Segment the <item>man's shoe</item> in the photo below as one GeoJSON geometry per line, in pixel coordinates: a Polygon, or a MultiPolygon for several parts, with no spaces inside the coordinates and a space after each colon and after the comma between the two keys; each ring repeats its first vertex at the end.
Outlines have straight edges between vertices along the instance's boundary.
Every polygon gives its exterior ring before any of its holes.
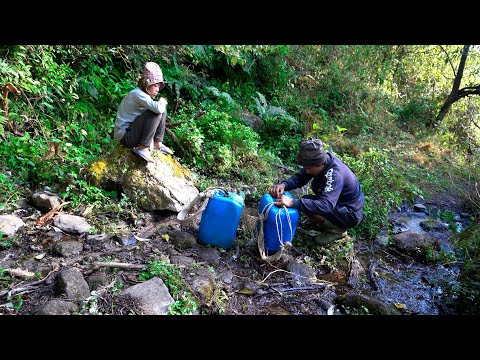
{"type": "Polygon", "coordinates": [[[148,148],[140,149],[134,148],[133,147],[132,152],[138,155],[143,159],[148,162],[154,162],[154,160],[152,157],[148,148]]]}
{"type": "Polygon", "coordinates": [[[345,232],[341,234],[333,232],[325,232],[318,235],[314,237],[314,242],[319,245],[327,245],[334,242],[335,241],[339,240],[350,239],[349,235],[348,237],[346,230],[345,232]]]}

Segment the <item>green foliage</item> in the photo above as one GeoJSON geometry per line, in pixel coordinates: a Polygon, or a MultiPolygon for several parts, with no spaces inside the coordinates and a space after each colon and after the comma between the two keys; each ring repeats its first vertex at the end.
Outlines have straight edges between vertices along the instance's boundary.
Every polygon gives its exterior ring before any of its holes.
{"type": "Polygon", "coordinates": [[[480,224],[477,218],[470,226],[460,233],[458,241],[456,245],[457,253],[457,257],[464,263],[459,278],[459,282],[451,285],[450,291],[453,297],[456,298],[456,302],[459,313],[476,315],[480,315],[480,224]]]}
{"type": "Polygon", "coordinates": [[[12,174],[7,175],[1,172],[0,173],[0,211],[15,206],[18,200],[22,197],[26,197],[27,193],[26,189],[22,185],[22,179],[16,180],[14,175],[12,174]]]}
{"type": "Polygon", "coordinates": [[[230,111],[235,110],[239,108],[239,106],[232,98],[227,92],[220,91],[215,87],[211,86],[206,88],[208,94],[211,94],[216,99],[217,103],[221,109],[227,112],[230,111]]]}
{"type": "Polygon", "coordinates": [[[388,223],[388,214],[395,206],[399,206],[404,198],[414,196],[408,181],[399,170],[392,162],[388,155],[388,151],[372,148],[370,148],[368,152],[364,152],[362,158],[356,159],[345,155],[341,158],[352,170],[357,176],[361,184],[363,192],[365,196],[364,219],[356,229],[360,233],[367,238],[375,236],[382,227],[388,223]]]}
{"type": "Polygon", "coordinates": [[[435,116],[435,105],[430,98],[418,96],[414,98],[402,105],[396,105],[396,107],[392,109],[392,113],[393,113],[399,117],[399,121],[402,125],[406,126],[408,130],[416,131],[420,131],[424,129],[429,120],[435,116]]]}
{"type": "MultiPolygon", "coordinates": [[[[83,170],[92,159],[108,151],[113,145],[112,132],[116,110],[123,96],[135,86],[145,61],[157,61],[162,68],[167,84],[163,94],[169,102],[170,123],[180,124],[171,128],[184,151],[174,149],[182,162],[200,174],[201,187],[217,186],[219,178],[226,183],[248,185],[251,199],[257,200],[278,177],[276,164],[296,165],[296,153],[301,139],[312,135],[328,142],[343,141],[361,148],[356,154],[345,151],[341,157],[359,177],[366,197],[365,216],[360,226],[352,230],[356,238],[369,239],[388,222],[387,213],[406,198],[412,199],[434,188],[440,191],[449,185],[446,175],[455,170],[459,179],[465,176],[474,183],[479,181],[476,156],[480,142],[478,128],[478,95],[455,103],[449,114],[436,130],[425,128],[424,124],[435,115],[451,89],[462,46],[394,45],[192,45],[77,45],[1,45],[0,50],[0,86],[10,82],[19,90],[19,94],[10,93],[7,98],[8,112],[0,111],[0,210],[5,211],[33,190],[47,186],[71,202],[70,207],[93,205],[96,210],[111,210],[121,217],[133,211],[135,206],[128,198],[89,185],[83,177],[83,170]],[[415,142],[429,136],[444,149],[453,149],[456,153],[427,154],[415,164],[410,161],[425,154],[400,152],[406,148],[417,149],[415,142]],[[244,111],[260,116],[263,126],[254,130],[241,122],[244,111]],[[52,153],[52,144],[58,147],[58,152],[52,153]]],[[[461,86],[478,85],[479,47],[472,47],[461,86]]],[[[463,299],[476,299],[475,278],[466,276],[471,285],[459,289],[463,299]]],[[[478,211],[478,197],[469,197],[469,205],[478,211]]],[[[477,243],[464,242],[465,252],[477,243]]]]}
{"type": "Polygon", "coordinates": [[[20,184],[28,182],[31,188],[49,185],[62,189],[77,178],[81,168],[92,158],[111,145],[112,117],[117,107],[110,104],[119,102],[122,80],[119,73],[113,66],[112,54],[101,47],[41,46],[19,46],[11,48],[0,62],[0,84],[10,81],[20,90],[22,96],[9,102],[9,114],[2,114],[12,120],[17,130],[26,134],[20,137],[10,136],[0,144],[1,166],[7,166],[20,184]],[[46,160],[52,143],[59,143],[59,154],[46,160]],[[77,62],[82,56],[92,61],[77,62]]]}
{"type": "Polygon", "coordinates": [[[175,265],[162,260],[163,261],[150,261],[148,266],[143,273],[139,275],[139,279],[143,281],[148,280],[156,276],[160,277],[168,288],[171,295],[175,301],[170,307],[168,314],[171,315],[187,315],[192,314],[197,310],[197,305],[190,293],[186,290],[188,286],[183,279],[179,268],[175,265]]]}
{"type": "Polygon", "coordinates": [[[341,265],[345,265],[346,260],[352,252],[354,245],[353,238],[349,236],[332,242],[326,246],[318,246],[313,240],[311,236],[302,232],[297,235],[296,245],[300,247],[304,247],[308,249],[311,256],[305,256],[304,261],[311,266],[320,264],[320,265],[324,266],[331,271],[336,270],[341,265]]]}
{"type": "Polygon", "coordinates": [[[68,200],[72,202],[71,206],[75,208],[81,204],[92,204],[98,207],[102,206],[105,202],[109,202],[118,195],[115,191],[107,191],[103,189],[90,185],[84,180],[79,180],[75,181],[75,184],[68,185],[65,190],[65,191],[61,193],[61,196],[68,200]]]}
{"type": "Polygon", "coordinates": [[[439,218],[443,221],[448,224],[450,230],[451,230],[454,232],[458,231],[457,230],[457,226],[455,218],[455,214],[454,212],[449,210],[444,210],[446,211],[440,211],[439,214],[439,218]]]}
{"type": "Polygon", "coordinates": [[[21,309],[23,305],[23,299],[21,295],[17,295],[13,297],[11,296],[7,296],[7,301],[9,301],[5,304],[6,306],[6,308],[10,309],[13,311],[19,312],[21,309]]]}
{"type": "Polygon", "coordinates": [[[258,136],[255,132],[235,118],[225,112],[218,110],[218,106],[213,105],[206,109],[204,114],[193,118],[191,111],[195,108],[191,107],[178,116],[182,118],[180,126],[174,128],[174,133],[185,150],[184,157],[185,162],[202,172],[210,173],[220,177],[229,177],[234,173],[238,173],[238,169],[257,159],[258,136]]]}
{"type": "Polygon", "coordinates": [[[5,268],[1,267],[0,268],[0,289],[4,289],[9,287],[9,286],[13,281],[13,280],[10,276],[5,273],[5,268]]]}
{"type": "Polygon", "coordinates": [[[14,245],[18,243],[18,237],[14,236],[9,238],[7,237],[4,238],[3,234],[4,233],[0,232],[0,249],[8,249],[14,245]]]}
{"type": "Polygon", "coordinates": [[[278,156],[285,164],[292,164],[296,163],[296,157],[298,150],[298,146],[302,138],[301,132],[302,128],[298,120],[289,114],[282,108],[269,104],[264,95],[258,92],[254,99],[257,108],[257,112],[264,122],[262,127],[258,132],[263,146],[268,151],[278,156]]]}
{"type": "Polygon", "coordinates": [[[438,250],[433,247],[435,246],[428,246],[425,250],[425,256],[426,260],[432,262],[451,263],[457,260],[454,254],[450,252],[448,252],[442,249],[438,250]]]}

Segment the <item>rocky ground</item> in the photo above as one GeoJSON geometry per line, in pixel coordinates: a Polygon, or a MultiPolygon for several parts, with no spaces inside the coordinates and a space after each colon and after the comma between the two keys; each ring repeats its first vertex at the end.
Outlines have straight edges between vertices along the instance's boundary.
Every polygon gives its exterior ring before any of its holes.
{"type": "MultiPolygon", "coordinates": [[[[454,313],[451,301],[445,299],[442,287],[448,279],[454,281],[460,269],[446,261],[429,261],[428,249],[446,256],[453,251],[452,239],[455,232],[446,224],[434,217],[437,206],[427,203],[393,212],[385,233],[375,239],[361,240],[349,237],[324,247],[314,246],[300,226],[294,236],[294,246],[284,253],[278,261],[266,262],[260,258],[254,231],[256,204],[247,204],[244,209],[233,248],[225,249],[199,243],[196,229],[193,225],[182,226],[172,211],[147,211],[127,219],[119,219],[116,214],[104,214],[94,219],[58,210],[46,221],[38,223],[46,212],[26,203],[10,215],[22,220],[24,225],[18,228],[13,236],[3,236],[0,249],[0,314],[32,315],[37,314],[170,314],[281,315],[384,315],[420,314],[431,315],[454,313]]],[[[455,209],[458,226],[468,221],[468,215],[455,209]]]]}

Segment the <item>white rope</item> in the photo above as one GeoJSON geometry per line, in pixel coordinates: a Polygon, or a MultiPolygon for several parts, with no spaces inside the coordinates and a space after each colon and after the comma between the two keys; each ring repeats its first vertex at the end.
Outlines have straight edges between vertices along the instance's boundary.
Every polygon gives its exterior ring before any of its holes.
{"type": "Polygon", "coordinates": [[[228,195],[228,191],[223,188],[208,188],[203,192],[199,193],[196,198],[195,198],[188,204],[177,214],[177,218],[178,222],[184,226],[187,226],[191,224],[198,230],[199,224],[195,220],[200,216],[207,206],[209,201],[214,195],[216,190],[224,192],[224,194],[228,195]],[[198,202],[204,200],[197,211],[190,215],[189,214],[192,209],[198,202]]]}
{"type": "Polygon", "coordinates": [[[270,210],[274,205],[274,201],[264,206],[259,215],[260,226],[260,230],[257,238],[257,242],[260,254],[262,260],[270,261],[274,261],[279,259],[285,249],[283,239],[283,225],[281,219],[281,212],[284,211],[286,212],[287,221],[290,229],[290,239],[294,238],[293,237],[293,231],[290,216],[288,212],[288,209],[284,206],[281,207],[275,216],[275,222],[277,233],[277,237],[279,241],[280,245],[280,250],[273,255],[267,256],[265,252],[264,241],[263,223],[265,222],[268,217],[270,210]]]}

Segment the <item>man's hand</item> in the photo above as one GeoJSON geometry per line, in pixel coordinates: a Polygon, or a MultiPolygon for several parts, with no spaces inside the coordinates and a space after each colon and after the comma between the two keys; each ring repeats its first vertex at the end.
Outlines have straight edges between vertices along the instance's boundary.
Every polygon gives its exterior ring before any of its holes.
{"type": "Polygon", "coordinates": [[[280,195],[276,200],[274,204],[279,207],[285,206],[285,207],[289,208],[293,206],[294,200],[291,198],[285,195],[280,195]]]}
{"type": "Polygon", "coordinates": [[[286,184],[283,183],[279,184],[273,185],[270,191],[270,194],[272,197],[279,198],[283,195],[285,187],[285,185],[286,184]]]}

